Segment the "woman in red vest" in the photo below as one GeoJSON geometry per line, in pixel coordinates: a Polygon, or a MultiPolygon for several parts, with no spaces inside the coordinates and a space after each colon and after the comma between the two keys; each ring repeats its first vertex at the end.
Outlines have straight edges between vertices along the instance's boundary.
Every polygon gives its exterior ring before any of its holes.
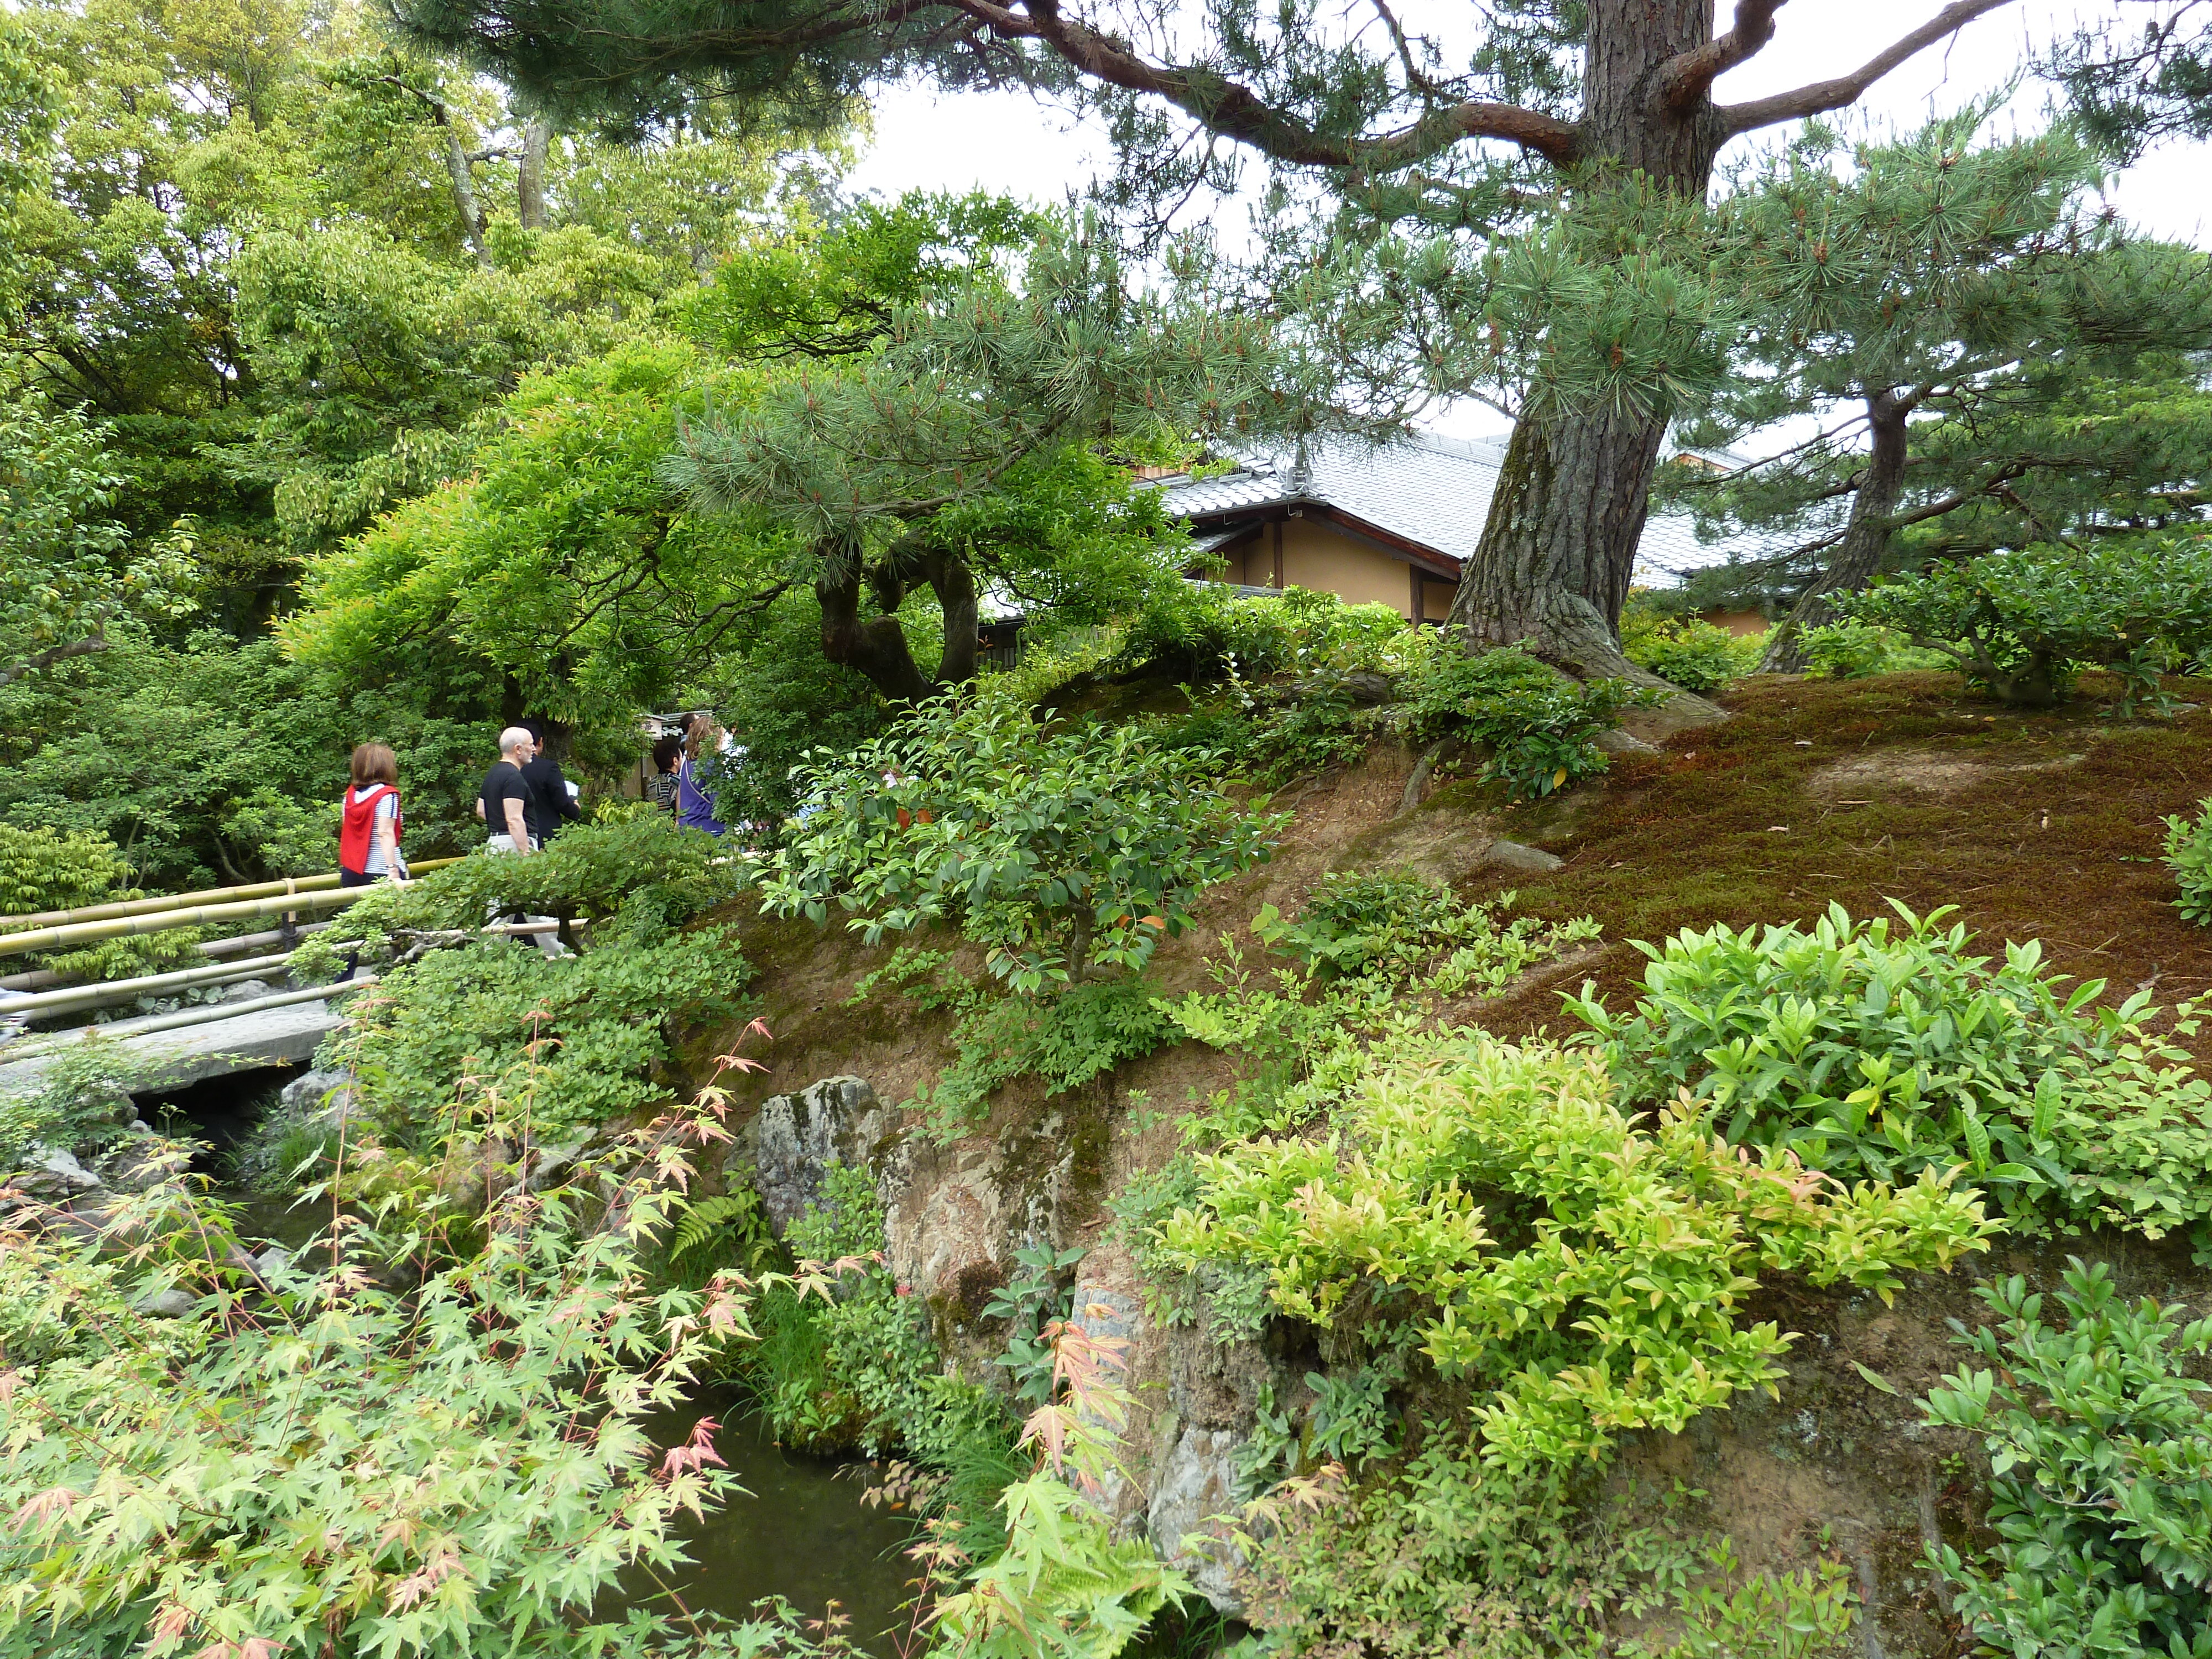
{"type": "Polygon", "coordinates": [[[344,798],[340,837],[340,886],[363,886],[380,878],[403,882],[408,872],[398,847],[404,827],[398,787],[396,757],[391,747],[370,742],[356,747],[351,757],[351,785],[344,798]]]}

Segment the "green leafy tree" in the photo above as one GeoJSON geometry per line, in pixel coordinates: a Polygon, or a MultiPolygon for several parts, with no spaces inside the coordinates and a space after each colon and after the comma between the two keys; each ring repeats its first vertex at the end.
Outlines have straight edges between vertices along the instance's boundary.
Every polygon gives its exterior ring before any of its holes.
{"type": "Polygon", "coordinates": [[[181,531],[134,556],[126,528],[107,514],[121,480],[111,469],[106,433],[78,413],[48,411],[29,399],[0,409],[0,688],[63,661],[111,649],[121,624],[173,619],[191,611],[190,538],[181,531]]]}
{"type": "Polygon", "coordinates": [[[1817,125],[1747,179],[1722,211],[1721,257],[1753,296],[1741,347],[1749,371],[1729,383],[1694,441],[1717,444],[1774,422],[1852,412],[1768,462],[1718,479],[1678,470],[1674,481],[1705,520],[1800,534],[1806,543],[1777,576],[1796,590],[1796,605],[1771,637],[1763,667],[1801,672],[1807,661],[1803,632],[1833,619],[1833,595],[1856,591],[1897,559],[2124,530],[2194,514],[2198,459],[2212,436],[2212,400],[2190,355],[2212,342],[2212,275],[2196,251],[2130,242],[2089,203],[2101,174],[2094,155],[2068,131],[1995,144],[1976,142],[1989,111],[1978,106],[1893,143],[1850,147],[1817,125]]]}

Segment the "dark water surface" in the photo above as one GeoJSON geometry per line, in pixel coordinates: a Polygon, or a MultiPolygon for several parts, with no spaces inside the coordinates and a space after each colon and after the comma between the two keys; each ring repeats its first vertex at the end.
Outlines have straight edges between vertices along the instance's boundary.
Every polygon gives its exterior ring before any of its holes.
{"type": "MultiPolygon", "coordinates": [[[[651,1426],[665,1445],[686,1440],[698,1418],[709,1415],[720,1425],[715,1447],[746,1492],[703,1523],[690,1522],[683,1530],[691,1564],[668,1584],[689,1607],[744,1619],[760,1599],[780,1595],[804,1618],[821,1618],[833,1601],[849,1621],[844,1632],[869,1652],[887,1657],[895,1651],[890,1635],[907,1627],[910,1565],[902,1552],[913,1538],[912,1522],[900,1514],[862,1504],[865,1468],[787,1452],[774,1444],[765,1421],[739,1398],[720,1390],[704,1390],[693,1407],[656,1419],[651,1426]]],[[[626,1576],[615,1607],[664,1607],[661,1588],[641,1572],[626,1576]]]]}

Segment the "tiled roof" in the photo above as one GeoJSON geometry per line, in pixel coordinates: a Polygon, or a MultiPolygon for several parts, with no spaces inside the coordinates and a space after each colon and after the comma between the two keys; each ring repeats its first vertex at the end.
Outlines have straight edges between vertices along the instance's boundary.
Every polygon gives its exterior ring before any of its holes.
{"type": "MultiPolygon", "coordinates": [[[[1297,501],[1319,501],[1458,561],[1465,558],[1479,542],[1503,463],[1504,443],[1419,435],[1385,445],[1336,437],[1310,441],[1302,477],[1294,455],[1254,456],[1236,471],[1199,481],[1179,476],[1159,481],[1170,511],[1194,520],[1201,538],[1223,519],[1297,501]]],[[[1652,513],[1638,550],[1637,580],[1646,586],[1668,586],[1688,573],[1740,558],[1765,557],[1789,544],[1756,538],[1701,544],[1689,514],[1652,513]]]]}

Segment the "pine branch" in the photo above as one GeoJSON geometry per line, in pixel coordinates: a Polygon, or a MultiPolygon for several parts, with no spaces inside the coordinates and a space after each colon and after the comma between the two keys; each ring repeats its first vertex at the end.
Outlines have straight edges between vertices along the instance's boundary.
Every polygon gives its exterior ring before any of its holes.
{"type": "Polygon", "coordinates": [[[1571,164],[1583,154],[1583,136],[1578,125],[1516,105],[1468,100],[1432,112],[1404,127],[1374,138],[1336,138],[1271,106],[1249,87],[1202,67],[1152,64],[1120,40],[1104,35],[1062,14],[1057,0],[1022,0],[1019,10],[986,0],[952,0],[960,10],[1007,38],[1040,40],[1083,75],[1125,90],[1158,96],[1214,131],[1249,145],[1277,161],[1350,169],[1366,173],[1394,172],[1425,161],[1470,137],[1509,141],[1560,165],[1571,164]]]}
{"type": "Polygon", "coordinates": [[[103,652],[110,648],[109,642],[98,634],[86,639],[55,646],[0,669],[0,688],[65,659],[103,652]]]}
{"type": "Polygon", "coordinates": [[[2013,0],[1954,0],[1934,18],[1847,75],[1743,104],[1722,106],[1718,112],[1726,131],[1736,135],[1787,120],[1808,117],[1848,106],[1863,95],[1871,86],[1920,52],[1984,14],[2011,3],[2013,0]]]}
{"type": "Polygon", "coordinates": [[[1787,0],[1738,0],[1731,28],[1705,45],[1671,58],[1659,70],[1660,100],[1666,108],[1679,114],[1691,112],[1720,75],[1755,56],[1770,43],[1774,33],[1774,15],[1787,0]]]}

